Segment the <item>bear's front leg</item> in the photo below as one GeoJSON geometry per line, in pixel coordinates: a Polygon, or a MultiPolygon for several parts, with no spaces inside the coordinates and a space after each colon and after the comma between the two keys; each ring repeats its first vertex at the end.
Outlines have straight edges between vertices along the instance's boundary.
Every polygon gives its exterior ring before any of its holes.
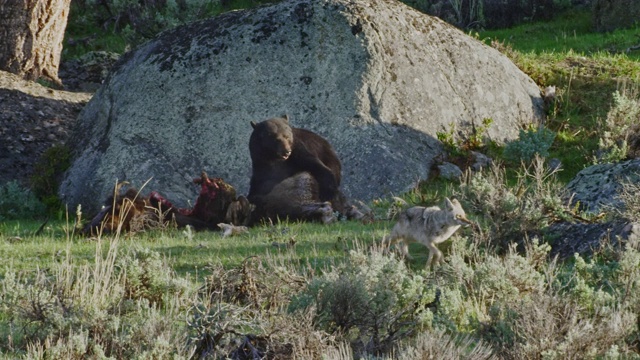
{"type": "Polygon", "coordinates": [[[314,174],[314,176],[318,181],[319,192],[319,196],[321,201],[330,201],[334,199],[338,191],[338,185],[336,180],[332,172],[327,168],[323,166],[325,168],[317,174],[314,174]]]}

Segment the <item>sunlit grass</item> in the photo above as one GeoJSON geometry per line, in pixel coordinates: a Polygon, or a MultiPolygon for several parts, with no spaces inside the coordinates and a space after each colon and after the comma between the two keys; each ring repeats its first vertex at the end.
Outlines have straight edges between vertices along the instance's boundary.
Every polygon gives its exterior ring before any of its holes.
{"type": "MultiPolygon", "coordinates": [[[[496,40],[510,44],[516,50],[523,53],[533,53],[538,55],[547,54],[557,54],[561,57],[570,53],[586,56],[593,56],[600,53],[606,53],[610,55],[621,54],[626,54],[628,49],[638,44],[638,28],[622,29],[611,32],[601,33],[593,31],[591,10],[570,10],[547,22],[540,22],[521,25],[507,29],[484,31],[480,33],[480,38],[487,42],[496,40]]],[[[640,60],[640,50],[632,50],[627,54],[630,59],[640,60]]]]}
{"type": "Polygon", "coordinates": [[[591,12],[587,10],[574,10],[561,14],[551,21],[520,25],[513,28],[481,32],[474,36],[493,46],[505,54],[543,89],[548,86],[557,86],[557,96],[555,108],[549,111],[545,125],[557,134],[549,155],[562,161],[564,170],[558,175],[561,180],[567,182],[586,166],[591,165],[594,154],[598,148],[598,128],[611,107],[614,92],[628,86],[637,86],[640,82],[640,51],[630,49],[638,43],[638,28],[622,29],[607,33],[594,33],[591,23],[591,12]]]}
{"type": "MultiPolygon", "coordinates": [[[[230,237],[223,237],[219,232],[193,232],[183,229],[169,229],[119,235],[121,251],[146,248],[164,255],[180,275],[189,274],[203,276],[203,269],[213,264],[221,264],[226,268],[238,266],[248,257],[271,258],[293,261],[317,270],[330,266],[335,261],[344,257],[345,252],[357,245],[371,244],[382,239],[390,224],[385,220],[373,224],[365,225],[358,222],[339,222],[329,225],[310,223],[284,223],[273,226],[262,226],[251,228],[248,233],[230,237]]],[[[0,262],[5,265],[0,270],[1,275],[9,269],[19,272],[28,272],[50,267],[52,263],[60,261],[70,250],[74,265],[84,265],[92,263],[95,259],[97,238],[75,235],[65,230],[68,226],[63,222],[54,222],[46,226],[40,235],[33,235],[39,226],[37,222],[16,222],[5,222],[0,227],[0,262]]],[[[114,235],[102,235],[100,241],[105,252],[114,235]]]]}

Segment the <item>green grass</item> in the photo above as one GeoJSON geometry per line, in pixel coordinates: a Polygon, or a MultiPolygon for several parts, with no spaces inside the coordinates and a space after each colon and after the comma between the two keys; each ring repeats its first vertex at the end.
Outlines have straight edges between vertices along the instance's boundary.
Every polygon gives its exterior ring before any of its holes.
{"type": "MultiPolygon", "coordinates": [[[[549,113],[546,126],[558,134],[550,150],[550,157],[560,158],[565,169],[559,175],[560,180],[566,183],[591,162],[598,143],[598,125],[611,106],[612,93],[623,85],[636,86],[640,83],[640,51],[624,52],[639,42],[638,28],[624,29],[608,33],[592,32],[590,11],[566,11],[550,21],[526,24],[509,29],[484,31],[474,35],[488,44],[493,44],[541,86],[557,85],[559,97],[555,110],[549,113]]],[[[172,258],[180,272],[193,273],[216,257],[226,265],[237,264],[245,257],[256,252],[274,251],[270,243],[276,241],[284,241],[286,236],[252,229],[251,234],[222,240],[218,234],[199,233],[190,238],[180,232],[135,235],[135,244],[153,248],[172,258]]],[[[65,57],[74,57],[90,50],[103,50],[123,52],[132,45],[124,33],[98,23],[87,7],[81,7],[74,3],[67,31],[67,38],[79,39],[94,36],[93,40],[84,45],[65,47],[65,57]]],[[[367,238],[370,226],[340,224],[325,227],[309,224],[292,224],[287,227],[299,243],[295,250],[304,258],[316,257],[319,265],[338,255],[330,247],[339,238],[367,238]]],[[[21,241],[8,241],[16,249],[8,252],[6,259],[36,259],[50,258],[67,244],[55,239],[67,239],[60,222],[50,225],[48,235],[39,237],[29,236],[28,231],[34,232],[39,224],[34,224],[31,230],[27,224],[0,226],[2,237],[21,236],[21,241]],[[24,235],[7,235],[22,232],[24,235]],[[26,253],[21,256],[14,251],[26,253]]],[[[455,185],[438,181],[430,181],[404,196],[413,204],[433,205],[449,194],[455,185]]],[[[78,258],[90,258],[93,244],[73,236],[74,251],[79,250],[78,258]]],[[[239,0],[231,2],[227,7],[212,9],[211,15],[224,11],[258,5],[261,1],[239,0]]],[[[492,149],[491,156],[500,160],[501,149],[492,149]]],[[[515,169],[506,169],[512,179],[515,169]]]]}
{"type": "MultiPolygon", "coordinates": [[[[556,54],[560,57],[570,53],[585,56],[597,56],[601,53],[607,53],[611,55],[626,53],[627,49],[639,43],[638,32],[639,28],[621,29],[612,32],[602,33],[594,32],[592,26],[591,11],[585,10],[571,10],[561,14],[551,21],[526,24],[507,29],[484,31],[478,35],[486,42],[496,39],[509,43],[516,50],[522,53],[533,53],[539,55],[546,54],[556,54]]],[[[640,49],[628,52],[629,59],[640,60],[640,49]]]]}
{"type": "MultiPolygon", "coordinates": [[[[503,200],[504,196],[477,204],[483,216],[469,211],[468,216],[484,226],[482,232],[469,228],[459,230],[454,239],[438,246],[447,259],[442,267],[429,272],[423,271],[429,253],[425,247],[414,243],[409,250],[414,259],[408,262],[412,276],[424,276],[422,283],[429,292],[442,291],[442,299],[434,313],[433,328],[419,333],[424,336],[441,330],[453,335],[469,335],[489,343],[499,352],[517,358],[548,356],[579,358],[588,353],[586,343],[596,348],[598,358],[606,358],[603,354],[620,350],[621,357],[635,358],[639,336],[637,326],[638,296],[640,254],[631,246],[607,258],[575,259],[557,263],[549,260],[548,245],[529,240],[527,252],[497,251],[493,242],[521,239],[504,239],[490,234],[491,221],[510,221],[518,214],[496,207],[495,213],[489,213],[490,205],[503,200]],[[584,335],[589,341],[571,343],[577,334],[590,328],[599,330],[584,335]],[[619,322],[627,318],[627,330],[617,332],[609,324],[619,322]],[[549,335],[550,344],[535,342],[549,335]],[[552,344],[557,338],[565,343],[552,344]],[[574,322],[569,315],[577,314],[574,322]]],[[[160,254],[178,276],[189,279],[189,288],[200,289],[215,266],[221,265],[230,271],[240,269],[247,259],[257,259],[266,265],[266,274],[273,275],[277,263],[319,277],[331,266],[347,259],[349,250],[368,247],[379,242],[392,226],[393,220],[380,220],[368,225],[353,221],[323,225],[312,223],[285,223],[251,228],[247,234],[224,238],[217,232],[190,232],[179,228],[92,238],[75,235],[63,216],[57,216],[36,234],[42,223],[34,220],[0,221],[0,281],[15,273],[29,285],[37,275],[55,279],[56,269],[69,267],[91,272],[105,268],[95,258],[106,256],[111,244],[117,244],[118,257],[144,249],[160,254]]],[[[589,12],[568,12],[549,22],[522,25],[511,29],[479,33],[477,37],[495,45],[541,86],[556,85],[559,96],[556,107],[549,112],[545,125],[557,134],[549,154],[562,160],[565,170],[558,175],[565,184],[590,162],[597,145],[599,122],[609,111],[613,92],[623,84],[636,87],[640,82],[639,52],[624,53],[625,49],[638,43],[637,28],[605,34],[591,33],[589,12]]],[[[195,299],[170,288],[158,290],[182,304],[181,310],[155,309],[164,313],[155,320],[148,317],[153,306],[139,306],[138,312],[124,307],[134,300],[128,298],[114,299],[114,307],[93,306],[96,322],[70,316],[76,322],[108,337],[123,338],[136,327],[141,328],[139,338],[157,323],[158,333],[167,326],[162,320],[181,328],[173,335],[195,330],[184,322],[193,305],[209,306],[209,298],[195,299]],[[118,316],[122,318],[119,330],[112,335],[103,328],[101,321],[118,316]]],[[[5,292],[0,300],[7,304],[0,315],[0,354],[25,355],[26,343],[17,336],[26,334],[20,326],[44,330],[59,318],[43,314],[44,320],[30,317],[38,313],[29,307],[37,302],[12,302],[12,294],[5,292]],[[19,345],[17,351],[7,350],[12,341],[19,345]]],[[[69,49],[65,56],[97,49],[121,52],[131,45],[123,34],[77,21],[71,21],[68,36],[82,37],[97,31],[99,35],[84,48],[69,49]]],[[[277,312],[267,306],[273,294],[291,294],[297,290],[266,278],[252,278],[263,285],[262,301],[249,315],[264,314],[263,325],[277,324],[276,318],[282,318],[280,325],[294,322],[288,312],[277,312]],[[275,282],[279,288],[273,293],[267,291],[275,282]]],[[[437,180],[421,183],[415,190],[400,195],[412,204],[435,205],[458,189],[458,184],[437,180]]],[[[507,167],[505,180],[511,192],[521,197],[546,195],[516,192],[518,168],[507,167]]],[[[385,219],[392,202],[388,198],[370,203],[378,219],[385,219]]],[[[69,297],[70,309],[84,309],[84,296],[69,297]]],[[[65,338],[67,326],[56,323],[51,336],[65,338]]],[[[490,144],[490,155],[500,161],[500,149],[490,144]]],[[[109,281],[115,291],[123,284],[115,277],[109,281]]],[[[233,331],[244,333],[250,330],[239,325],[233,331]]],[[[90,280],[100,284],[106,277],[96,276],[90,280]]],[[[302,334],[297,327],[286,338],[302,334]]],[[[123,348],[136,342],[120,341],[123,348]]],[[[67,290],[71,293],[79,284],[73,283],[67,290]]],[[[139,341],[142,349],[152,342],[139,341]]],[[[238,303],[247,311],[252,305],[238,303]]],[[[44,282],[41,289],[49,289],[50,283],[44,282]]],[[[32,290],[22,294],[29,300],[32,290]]],[[[353,334],[341,334],[340,341],[353,334]]],[[[275,334],[265,327],[262,333],[275,334]]],[[[521,215],[517,220],[531,220],[521,215]]]]}
{"type": "Polygon", "coordinates": [[[639,43],[638,28],[622,29],[607,33],[596,33],[591,28],[591,12],[586,10],[572,10],[561,14],[551,21],[520,25],[514,28],[480,32],[476,34],[477,38],[495,47],[505,54],[543,89],[547,86],[556,86],[558,96],[555,109],[549,112],[546,126],[557,134],[556,139],[550,150],[550,157],[559,158],[563,164],[564,171],[559,174],[560,181],[568,182],[582,169],[591,164],[595,152],[598,148],[599,130],[601,122],[611,107],[613,93],[625,86],[633,88],[640,86],[640,50],[626,51],[639,43]]]}
{"type": "MultiPolygon", "coordinates": [[[[254,227],[246,234],[223,238],[221,234],[216,232],[189,232],[183,229],[160,230],[133,234],[122,234],[119,245],[124,252],[129,249],[146,248],[164,255],[180,275],[202,275],[202,270],[209,265],[220,263],[226,268],[238,266],[249,256],[268,257],[297,262],[318,271],[344,257],[346,251],[356,246],[367,245],[381,240],[390,225],[386,220],[366,226],[357,222],[339,222],[329,225],[310,223],[285,223],[274,226],[254,227]],[[292,242],[296,244],[291,247],[286,245],[292,242]]],[[[103,235],[100,239],[84,237],[68,232],[66,223],[61,221],[49,223],[40,235],[33,235],[40,224],[32,221],[11,221],[0,224],[0,261],[4,266],[0,273],[3,274],[9,269],[20,272],[28,272],[50,267],[53,262],[59,262],[70,251],[75,265],[85,265],[94,262],[97,243],[102,244],[103,254],[107,250],[109,242],[113,235],[103,235]]],[[[426,250],[423,251],[426,259],[426,250]]]]}

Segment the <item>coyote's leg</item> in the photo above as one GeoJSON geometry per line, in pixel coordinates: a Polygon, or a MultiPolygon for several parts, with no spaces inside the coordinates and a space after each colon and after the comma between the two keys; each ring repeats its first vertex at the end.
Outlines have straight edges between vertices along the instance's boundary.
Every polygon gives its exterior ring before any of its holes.
{"type": "Polygon", "coordinates": [[[389,247],[393,245],[398,239],[393,236],[393,233],[390,234],[385,236],[384,236],[381,243],[383,247],[389,247]]]}
{"type": "Polygon", "coordinates": [[[390,248],[395,245],[398,247],[403,257],[410,259],[412,259],[408,252],[408,246],[405,242],[403,237],[396,234],[392,231],[390,235],[384,237],[382,243],[383,246],[390,248]]]}
{"type": "Polygon", "coordinates": [[[414,259],[413,258],[409,253],[408,249],[408,245],[406,241],[402,241],[399,245],[400,249],[401,252],[404,257],[410,260],[414,259]]]}
{"type": "Polygon", "coordinates": [[[426,266],[427,268],[431,268],[431,265],[434,257],[435,255],[435,266],[439,265],[440,262],[442,257],[442,254],[433,243],[429,243],[425,246],[427,246],[429,250],[429,255],[428,260],[426,266]]]}

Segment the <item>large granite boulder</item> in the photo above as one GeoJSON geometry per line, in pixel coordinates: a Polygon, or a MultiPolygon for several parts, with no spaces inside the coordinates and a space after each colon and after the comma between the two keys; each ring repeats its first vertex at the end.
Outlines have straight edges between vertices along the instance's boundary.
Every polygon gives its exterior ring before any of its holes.
{"type": "Polygon", "coordinates": [[[182,207],[198,195],[190,179],[202,171],[226,180],[242,194],[247,193],[251,169],[248,147],[251,123],[287,113],[293,126],[311,129],[331,141],[343,163],[343,190],[347,196],[367,200],[410,189],[418,180],[426,178],[435,156],[443,150],[435,135],[455,124],[458,130],[468,132],[485,118],[494,119],[487,135],[497,142],[515,139],[522,124],[537,120],[543,114],[539,88],[505,56],[437,18],[427,16],[395,0],[292,0],[250,10],[233,12],[166,32],[122,57],[81,114],[71,143],[75,149],[75,159],[60,188],[60,196],[72,207],[80,202],[86,211],[95,210],[103,197],[111,192],[117,180],[126,180],[139,187],[150,178],[146,191],[156,190],[182,207]]]}

